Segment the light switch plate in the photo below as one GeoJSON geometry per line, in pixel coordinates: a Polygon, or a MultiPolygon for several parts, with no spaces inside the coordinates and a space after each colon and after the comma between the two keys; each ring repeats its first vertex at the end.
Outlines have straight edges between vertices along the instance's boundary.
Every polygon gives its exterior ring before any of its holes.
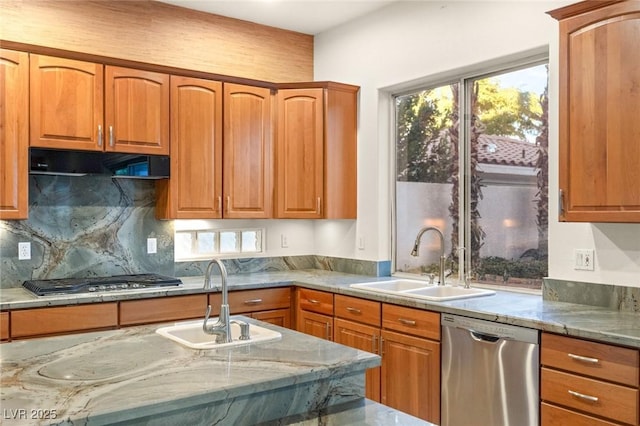
{"type": "Polygon", "coordinates": [[[574,252],[574,270],[583,270],[594,271],[594,249],[576,249],[574,252]]]}

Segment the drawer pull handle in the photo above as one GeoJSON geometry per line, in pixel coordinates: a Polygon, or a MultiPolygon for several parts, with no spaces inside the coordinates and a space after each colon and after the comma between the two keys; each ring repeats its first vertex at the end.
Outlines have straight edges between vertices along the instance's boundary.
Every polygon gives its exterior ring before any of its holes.
{"type": "Polygon", "coordinates": [[[399,318],[398,321],[402,323],[402,324],[415,326],[416,325],[416,321],[412,320],[408,320],[403,318],[399,318]]]}
{"type": "Polygon", "coordinates": [[[595,364],[599,364],[599,359],[596,358],[586,357],[570,353],[569,352],[568,356],[573,359],[579,361],[595,364]]]}
{"type": "Polygon", "coordinates": [[[257,299],[246,300],[245,299],[244,304],[251,305],[259,304],[263,302],[263,300],[259,298],[257,299]]]}
{"type": "Polygon", "coordinates": [[[320,304],[320,301],[313,299],[307,299],[308,302],[312,304],[320,304]]]}
{"type": "Polygon", "coordinates": [[[583,394],[575,391],[569,390],[568,389],[568,393],[578,398],[594,403],[598,402],[599,398],[597,397],[592,396],[583,394]]]}
{"type": "Polygon", "coordinates": [[[362,313],[361,312],[361,310],[356,308],[350,307],[346,307],[347,311],[358,314],[362,313]]]}

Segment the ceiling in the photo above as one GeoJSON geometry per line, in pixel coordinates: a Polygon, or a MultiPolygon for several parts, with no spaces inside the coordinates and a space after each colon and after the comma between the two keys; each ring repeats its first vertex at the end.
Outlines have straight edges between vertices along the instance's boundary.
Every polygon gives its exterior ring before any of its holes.
{"type": "Polygon", "coordinates": [[[398,0],[158,0],[165,3],[247,21],[308,34],[315,35],[346,22],[357,18],[398,0]]]}

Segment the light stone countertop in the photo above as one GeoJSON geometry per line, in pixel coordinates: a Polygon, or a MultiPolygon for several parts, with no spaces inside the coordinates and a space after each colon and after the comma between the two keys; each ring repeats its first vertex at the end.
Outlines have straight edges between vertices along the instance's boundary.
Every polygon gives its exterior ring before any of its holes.
{"type": "MultiPolygon", "coordinates": [[[[618,311],[606,308],[543,300],[541,295],[537,295],[497,290],[496,295],[448,302],[432,302],[422,299],[386,294],[351,288],[349,284],[389,280],[394,277],[374,277],[319,270],[297,270],[293,271],[266,272],[229,275],[229,290],[240,290],[295,285],[326,291],[439,312],[455,314],[493,321],[626,346],[640,348],[640,314],[618,311]]],[[[183,285],[178,288],[129,292],[111,292],[99,294],[54,296],[38,297],[21,288],[2,290],[0,297],[0,310],[17,309],[134,299],[185,294],[202,293],[203,277],[182,277],[183,285]]],[[[216,291],[220,290],[215,279],[216,291]]]]}
{"type": "MultiPolygon", "coordinates": [[[[159,325],[125,328],[116,330],[16,341],[0,345],[1,386],[3,425],[44,424],[110,424],[114,422],[133,424],[254,424],[265,419],[278,419],[301,413],[318,412],[334,406],[350,402],[363,404],[365,369],[380,365],[379,356],[340,345],[283,328],[261,323],[282,333],[281,340],[255,343],[228,349],[200,350],[188,349],[155,333],[159,325]]],[[[374,412],[384,418],[395,414],[375,406],[365,404],[335,415],[360,417],[374,412]]],[[[238,317],[251,323],[256,320],[238,317]]],[[[427,423],[416,420],[415,425],[427,423]]]]}

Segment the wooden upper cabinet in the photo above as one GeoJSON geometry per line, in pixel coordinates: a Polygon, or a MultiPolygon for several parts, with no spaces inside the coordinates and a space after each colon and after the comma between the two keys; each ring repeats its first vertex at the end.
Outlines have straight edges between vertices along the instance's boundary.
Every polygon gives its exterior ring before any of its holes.
{"type": "Polygon", "coordinates": [[[277,96],[276,198],[276,216],[280,218],[325,218],[330,219],[357,218],[357,95],[358,87],[335,83],[321,83],[322,87],[303,88],[297,87],[279,89],[277,96]]]}
{"type": "Polygon", "coordinates": [[[110,66],[105,66],[105,149],[111,151],[146,154],[169,155],[169,125],[170,78],[167,74],[110,66]]]}
{"type": "Polygon", "coordinates": [[[103,65],[95,63],[31,54],[30,62],[30,145],[34,147],[89,150],[102,151],[103,113],[103,65]]]}
{"type": "Polygon", "coordinates": [[[637,51],[640,44],[640,1],[609,2],[587,1],[549,12],[554,17],[560,20],[560,158],[559,183],[562,197],[560,219],[564,221],[597,222],[640,222],[640,103],[640,56],[637,51]]]}
{"type": "Polygon", "coordinates": [[[0,219],[28,219],[28,167],[29,109],[29,57],[27,53],[15,51],[0,49],[0,112],[0,219]]]}
{"type": "Polygon", "coordinates": [[[171,76],[171,179],[157,181],[157,198],[156,215],[160,218],[169,219],[222,218],[222,112],[223,98],[221,82],[185,77],[171,76]]]}
{"type": "Polygon", "coordinates": [[[322,218],[324,166],[324,138],[323,89],[287,89],[278,91],[277,100],[278,115],[277,130],[277,218],[322,218]]]}
{"type": "Polygon", "coordinates": [[[223,168],[224,218],[273,218],[273,175],[272,108],[273,98],[270,89],[229,83],[224,83],[224,164],[223,168]]]}

